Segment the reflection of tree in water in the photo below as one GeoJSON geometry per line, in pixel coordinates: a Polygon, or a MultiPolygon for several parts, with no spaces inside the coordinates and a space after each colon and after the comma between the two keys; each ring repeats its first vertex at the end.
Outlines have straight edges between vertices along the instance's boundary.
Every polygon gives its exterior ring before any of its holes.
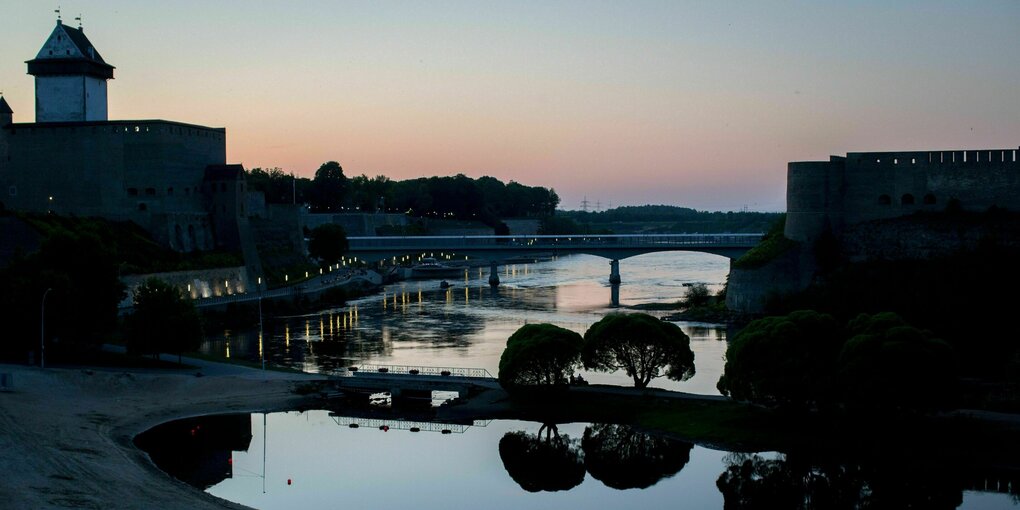
{"type": "Polygon", "coordinates": [[[586,469],[593,477],[609,487],[616,489],[648,488],[664,478],[672,476],[681,470],[689,461],[693,444],[641,433],[626,425],[604,424],[595,424],[586,428],[581,442],[586,469]]]}
{"type": "Polygon", "coordinates": [[[717,485],[725,499],[724,508],[732,510],[785,508],[796,509],[908,509],[913,508],[936,509],[954,509],[962,503],[962,492],[959,480],[947,470],[928,465],[906,465],[901,462],[884,462],[869,466],[843,463],[809,464],[793,456],[770,459],[756,454],[731,454],[726,459],[727,467],[717,480],[717,485]]]}
{"type": "Polygon", "coordinates": [[[512,479],[528,492],[569,490],[578,485],[584,480],[585,470],[581,454],[576,441],[565,435],[559,435],[555,425],[544,425],[534,437],[523,431],[507,432],[499,442],[499,452],[505,468],[512,479]]]}

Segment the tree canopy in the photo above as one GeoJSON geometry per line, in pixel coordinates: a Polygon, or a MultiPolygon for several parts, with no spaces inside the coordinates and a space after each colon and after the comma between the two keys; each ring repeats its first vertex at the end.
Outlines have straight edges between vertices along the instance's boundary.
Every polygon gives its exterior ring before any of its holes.
{"type": "Polygon", "coordinates": [[[309,253],[312,257],[320,259],[324,263],[328,265],[338,263],[349,248],[349,244],[347,238],[345,230],[339,225],[329,223],[319,226],[311,231],[308,246],[309,253]]]}
{"type": "Polygon", "coordinates": [[[808,408],[824,404],[839,403],[860,407],[926,410],[944,407],[955,395],[957,375],[953,348],[944,341],[933,338],[931,333],[912,327],[895,313],[861,314],[841,329],[831,316],[812,311],[798,311],[785,316],[769,317],[752,322],[732,340],[727,349],[724,373],[717,385],[721,392],[734,398],[772,406],[808,408]]]}
{"type": "Polygon", "coordinates": [[[664,375],[673,380],[682,381],[689,379],[695,374],[694,354],[690,348],[690,338],[676,325],[642,313],[625,314],[611,313],[592,325],[585,334],[582,355],[584,366],[589,369],[610,372],[623,369],[633,379],[635,387],[644,388],[653,379],[664,375]]]}
{"type": "Polygon", "coordinates": [[[340,210],[343,205],[347,203],[348,180],[344,174],[341,165],[335,161],[329,161],[320,166],[311,182],[310,193],[308,199],[312,212],[335,212],[340,210]]]}
{"type": "Polygon", "coordinates": [[[362,175],[347,179],[339,162],[331,161],[320,166],[313,179],[293,176],[278,168],[254,168],[246,175],[249,186],[264,193],[267,203],[287,204],[291,203],[308,204],[314,212],[338,211],[342,208],[370,212],[399,212],[418,217],[432,217],[482,221],[495,227],[500,217],[546,216],[554,213],[560,199],[553,189],[529,186],[512,181],[506,184],[492,177],[486,176],[475,179],[459,174],[454,176],[426,177],[396,181],[380,175],[372,178],[362,175]]]}
{"type": "Polygon", "coordinates": [[[582,342],[582,338],[578,333],[550,324],[528,324],[518,329],[509,339],[500,359],[499,368],[499,382],[505,388],[510,389],[521,386],[541,385],[548,386],[566,384],[568,378],[579,365],[582,342]]]}
{"type": "Polygon", "coordinates": [[[177,353],[197,349],[202,342],[202,333],[201,320],[192,302],[184,296],[180,290],[157,278],[150,278],[135,290],[133,312],[125,320],[125,333],[129,352],[136,354],[152,354],[157,355],[162,352],[177,353]]]}
{"type": "Polygon", "coordinates": [[[768,405],[802,407],[811,406],[826,397],[831,385],[830,377],[835,368],[835,359],[844,338],[842,330],[830,315],[809,311],[798,311],[785,316],[763,318],[750,323],[731,341],[727,349],[724,373],[717,386],[722,393],[736,399],[768,405]]]}
{"type": "Polygon", "coordinates": [[[608,487],[620,490],[639,488],[643,489],[654,485],[664,478],[676,475],[689,461],[694,444],[639,432],[629,425],[607,424],[593,424],[585,429],[581,444],[584,455],[584,463],[588,473],[608,487]]]}
{"type": "Polygon", "coordinates": [[[66,350],[94,347],[106,340],[116,326],[118,305],[124,296],[124,287],[118,277],[118,265],[111,249],[92,233],[74,233],[59,229],[51,233],[42,243],[38,251],[30,255],[16,258],[8,267],[0,271],[0,304],[9,320],[5,324],[7,332],[0,348],[0,353],[19,357],[28,351],[39,347],[41,301],[46,289],[52,289],[46,299],[46,343],[59,338],[59,343],[50,347],[66,350]]]}
{"type": "Polygon", "coordinates": [[[954,395],[957,374],[954,352],[949,344],[940,339],[933,338],[931,333],[912,327],[896,314],[887,312],[872,315],[861,314],[846,326],[851,337],[843,346],[838,359],[838,378],[841,397],[854,406],[878,407],[940,408],[951,401],[954,395]]]}
{"type": "Polygon", "coordinates": [[[559,435],[554,425],[542,425],[547,432],[544,438],[541,428],[537,435],[532,436],[523,431],[506,432],[499,443],[499,455],[508,474],[520,487],[529,492],[570,490],[583,482],[585,475],[585,468],[576,440],[572,440],[566,435],[559,435]]]}
{"type": "Polygon", "coordinates": [[[963,501],[961,477],[943,466],[906,460],[900,455],[866,464],[826,459],[815,463],[797,454],[771,458],[758,454],[731,454],[726,457],[726,469],[715,482],[724,499],[724,508],[735,510],[770,508],[792,508],[806,510],[841,510],[883,508],[909,508],[956,509],[963,501]]]}

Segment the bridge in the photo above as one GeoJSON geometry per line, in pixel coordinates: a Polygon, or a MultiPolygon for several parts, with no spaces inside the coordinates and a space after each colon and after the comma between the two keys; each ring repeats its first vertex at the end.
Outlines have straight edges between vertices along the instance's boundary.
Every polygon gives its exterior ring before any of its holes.
{"type": "Polygon", "coordinates": [[[470,368],[399,365],[373,365],[363,364],[342,369],[330,374],[337,384],[339,389],[349,396],[360,396],[366,398],[375,393],[389,393],[394,403],[414,400],[431,402],[433,391],[457,393],[458,397],[464,397],[474,391],[500,388],[498,381],[485,369],[470,368]]]}
{"type": "Polygon", "coordinates": [[[368,262],[391,260],[396,262],[408,256],[433,257],[451,255],[482,258],[490,261],[490,285],[499,285],[497,262],[514,257],[543,254],[559,255],[576,253],[600,256],[611,260],[610,284],[620,284],[619,261],[626,258],[648,253],[666,251],[695,251],[716,254],[733,259],[738,258],[756,245],[764,237],[762,233],[739,234],[721,233],[717,234],[594,235],[460,236],[381,236],[348,238],[350,255],[368,262]]]}
{"type": "Polygon", "coordinates": [[[411,420],[389,417],[384,418],[374,417],[368,417],[348,416],[349,411],[345,411],[345,414],[331,412],[329,415],[338,426],[345,426],[349,428],[365,428],[376,429],[385,431],[396,430],[415,432],[438,432],[443,434],[464,433],[471,427],[486,427],[492,420],[473,420],[469,423],[460,423],[440,422],[421,420],[411,420]]]}

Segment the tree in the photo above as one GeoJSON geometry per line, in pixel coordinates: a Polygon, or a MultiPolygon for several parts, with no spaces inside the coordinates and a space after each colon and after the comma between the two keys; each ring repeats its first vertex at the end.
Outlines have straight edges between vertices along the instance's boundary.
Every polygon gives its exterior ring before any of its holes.
{"type": "Polygon", "coordinates": [[[560,436],[557,431],[555,425],[543,425],[536,436],[530,436],[525,431],[506,432],[499,443],[499,453],[505,469],[512,479],[525,490],[529,492],[569,490],[583,482],[585,475],[585,468],[576,441],[565,435],[560,436]],[[543,428],[546,432],[544,438],[543,428]]]}
{"type": "Polygon", "coordinates": [[[810,407],[829,397],[829,389],[837,355],[841,347],[844,335],[832,316],[812,311],[796,311],[787,316],[769,317],[753,321],[732,340],[727,348],[724,372],[717,386],[722,393],[736,399],[772,406],[810,407]]]}
{"type": "Polygon", "coordinates": [[[772,458],[756,454],[735,454],[726,455],[726,469],[715,482],[724,499],[724,509],[731,510],[785,508],[808,510],[826,510],[892,508],[955,509],[962,503],[962,488],[961,477],[951,469],[928,462],[923,463],[895,454],[863,465],[852,461],[836,461],[824,458],[821,462],[793,454],[772,458]]]}
{"type": "Polygon", "coordinates": [[[695,374],[694,355],[690,348],[690,338],[676,325],[642,313],[627,314],[611,313],[592,325],[585,334],[582,355],[585,368],[608,372],[623,370],[633,379],[635,387],[644,389],[652,379],[664,375],[673,380],[685,381],[695,374]]]}
{"type": "Polygon", "coordinates": [[[508,339],[506,347],[501,356],[499,366],[499,382],[505,388],[510,389],[521,386],[534,385],[552,386],[566,384],[568,378],[579,365],[582,339],[578,333],[550,324],[528,324],[520,328],[508,339]]]}
{"type": "Polygon", "coordinates": [[[842,348],[838,360],[838,376],[840,393],[846,402],[857,407],[879,407],[925,409],[943,408],[951,401],[955,391],[956,374],[954,349],[941,339],[933,338],[931,333],[913,327],[891,311],[872,315],[862,314],[850,322],[847,327],[850,338],[842,348]]]}
{"type": "Polygon", "coordinates": [[[197,349],[202,340],[202,331],[200,318],[192,302],[184,297],[180,290],[157,278],[150,278],[136,289],[134,299],[134,310],[125,321],[125,332],[129,352],[137,354],[154,354],[157,358],[160,352],[177,352],[180,359],[181,352],[197,349]]]}
{"type": "Polygon", "coordinates": [[[710,293],[707,287],[704,283],[696,283],[688,288],[687,292],[683,299],[683,305],[687,308],[693,308],[707,305],[710,299],[710,293]]]}
{"type": "Polygon", "coordinates": [[[37,252],[24,257],[18,257],[5,269],[0,272],[0,305],[11,320],[4,322],[7,330],[0,352],[19,357],[30,350],[36,350],[39,345],[41,299],[47,288],[51,289],[46,302],[46,340],[59,339],[59,343],[52,346],[61,351],[89,350],[105,341],[116,326],[118,305],[124,296],[124,287],[118,277],[118,266],[113,250],[96,236],[89,233],[75,233],[62,229],[56,229],[45,239],[37,252]]]}
{"type": "Polygon", "coordinates": [[[589,474],[609,487],[620,490],[636,488],[644,489],[653,485],[662,479],[677,474],[689,461],[694,444],[639,432],[628,425],[606,424],[594,424],[586,428],[581,443],[585,466],[589,474]]]}
{"type": "Polygon", "coordinates": [[[308,245],[309,254],[314,257],[329,265],[338,263],[347,251],[349,247],[345,230],[340,225],[332,224],[325,224],[313,229],[310,233],[310,237],[308,245]]]}
{"type": "Polygon", "coordinates": [[[345,201],[348,184],[342,168],[337,161],[329,161],[320,166],[312,180],[309,201],[311,208],[315,212],[339,211],[341,206],[345,201]]]}

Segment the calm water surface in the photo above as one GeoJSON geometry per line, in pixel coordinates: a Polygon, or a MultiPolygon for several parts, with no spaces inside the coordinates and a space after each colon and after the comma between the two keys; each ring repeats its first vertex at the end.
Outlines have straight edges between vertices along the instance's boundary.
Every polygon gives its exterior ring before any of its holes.
{"type": "MultiPolygon", "coordinates": [[[[501,285],[494,291],[488,284],[488,267],[468,270],[464,279],[450,280],[454,288],[442,290],[438,281],[408,281],[387,286],[382,293],[351,302],[348,306],[305,316],[267,320],[262,345],[257,331],[228,331],[207,339],[200,350],[209,354],[259,360],[261,346],[271,364],[293,367],[310,372],[326,371],[359,363],[442,366],[485,368],[496,376],[499,359],[508,337],[525,323],[548,322],[582,333],[610,310],[609,261],[595,256],[573,255],[545,262],[512,264],[501,267],[501,285]]],[[[621,261],[620,304],[625,307],[634,304],[673,302],[683,297],[688,289],[684,283],[706,283],[713,292],[721,288],[728,272],[728,259],[710,254],[674,252],[649,254],[621,261]]],[[[679,323],[692,340],[697,375],[682,384],[658,378],[650,386],[707,394],[718,394],[715,385],[722,371],[726,329],[720,326],[679,323]]],[[[592,382],[633,384],[624,374],[584,374],[592,382]]]]}
{"type": "MultiPolygon", "coordinates": [[[[361,411],[316,411],[207,417],[169,423],[139,437],[139,443],[161,467],[182,480],[222,498],[260,508],[568,509],[573,508],[918,508],[1016,509],[1017,499],[990,487],[1004,487],[1001,476],[986,472],[961,473],[929,460],[893,457],[871,465],[764,453],[733,453],[645,435],[626,427],[597,424],[559,424],[553,434],[540,423],[500,420],[466,426],[403,422],[400,416],[361,411]]],[[[494,375],[507,338],[524,323],[549,322],[581,333],[610,310],[609,261],[584,255],[503,267],[498,290],[487,286],[488,269],[472,269],[449,290],[440,289],[438,281],[411,281],[387,286],[383,293],[352,302],[347,306],[305,316],[268,319],[262,343],[257,331],[228,331],[207,339],[202,349],[209,354],[258,360],[263,349],[270,363],[316,372],[364,363],[486,368],[494,375]]],[[[686,293],[683,283],[704,282],[715,292],[725,280],[729,261],[717,256],[694,253],[660,253],[622,260],[621,305],[676,301],[686,293]]],[[[695,352],[697,376],[683,383],[656,379],[653,386],[714,395],[723,364],[727,331],[717,326],[681,323],[695,352]]],[[[631,384],[623,374],[584,374],[592,382],[631,384]]],[[[1015,481],[1005,489],[1017,493],[1015,481]]]]}
{"type": "Polygon", "coordinates": [[[893,458],[867,465],[844,462],[826,462],[772,453],[734,453],[709,449],[681,441],[648,436],[626,426],[582,423],[561,424],[552,429],[535,422],[500,420],[466,426],[403,422],[394,417],[355,418],[325,411],[300,412],[202,417],[165,424],[139,437],[138,442],[163,470],[218,497],[262,509],[311,508],[449,509],[456,508],[517,509],[724,508],[917,508],[1016,509],[1016,497],[987,489],[996,480],[994,471],[965,473],[917,459],[893,458]]]}

